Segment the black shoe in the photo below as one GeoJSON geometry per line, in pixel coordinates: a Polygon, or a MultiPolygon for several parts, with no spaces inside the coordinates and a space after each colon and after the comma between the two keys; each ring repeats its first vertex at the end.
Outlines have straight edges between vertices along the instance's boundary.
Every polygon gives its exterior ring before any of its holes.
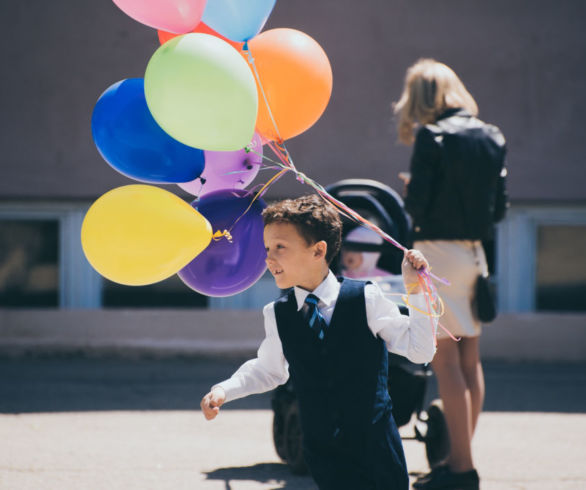
{"type": "Polygon", "coordinates": [[[418,480],[413,484],[413,488],[420,490],[479,490],[479,476],[475,469],[464,472],[453,472],[446,466],[440,466],[428,474],[418,480]]]}
{"type": "Polygon", "coordinates": [[[439,473],[449,471],[449,468],[447,464],[443,464],[435,467],[429,473],[419,476],[413,486],[415,488],[419,488],[423,483],[428,481],[439,473]]]}

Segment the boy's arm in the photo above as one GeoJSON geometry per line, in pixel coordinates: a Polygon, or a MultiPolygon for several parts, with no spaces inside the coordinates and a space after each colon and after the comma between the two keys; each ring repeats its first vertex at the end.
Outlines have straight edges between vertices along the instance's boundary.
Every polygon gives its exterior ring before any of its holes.
{"type": "Polygon", "coordinates": [[[412,294],[408,301],[413,305],[409,307],[410,317],[401,314],[396,304],[386,298],[378,286],[373,284],[367,284],[365,288],[365,297],[367,318],[368,324],[372,332],[384,340],[389,351],[406,357],[411,361],[418,364],[430,362],[435,354],[435,346],[434,333],[437,327],[438,318],[432,318],[416,310],[427,311],[426,302],[424,294],[412,294]]]}
{"type": "Polygon", "coordinates": [[[265,338],[258,349],[257,358],[247,361],[228,379],[213,386],[208,394],[203,397],[201,405],[206,418],[213,418],[217,413],[221,404],[256,393],[261,393],[272,390],[277,386],[286,382],[289,376],[287,363],[284,357],[282,347],[277,329],[273,303],[264,307],[265,338]]]}

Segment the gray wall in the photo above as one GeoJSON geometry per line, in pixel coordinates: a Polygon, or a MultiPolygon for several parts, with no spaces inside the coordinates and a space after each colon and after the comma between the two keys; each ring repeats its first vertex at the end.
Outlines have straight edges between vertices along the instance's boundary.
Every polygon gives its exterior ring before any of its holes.
{"type": "MultiPolygon", "coordinates": [[[[331,102],[321,120],[309,131],[286,143],[299,169],[323,184],[349,177],[375,178],[398,188],[397,172],[408,166],[409,149],[396,144],[396,133],[392,125],[389,104],[399,96],[405,69],[420,56],[432,56],[452,66],[459,73],[479,103],[482,118],[500,126],[509,140],[510,192],[514,200],[574,202],[586,199],[586,190],[581,166],[586,147],[581,117],[586,111],[585,82],[586,39],[583,33],[586,4],[583,0],[371,0],[363,2],[344,0],[279,0],[266,27],[297,27],[315,38],[329,55],[335,77],[331,102]]],[[[100,157],[91,139],[90,116],[97,98],[111,84],[124,78],[142,77],[149,58],[158,45],[157,32],[130,19],[109,0],[61,0],[54,2],[22,0],[0,3],[4,40],[0,47],[3,66],[0,87],[1,130],[0,199],[93,199],[111,188],[132,182],[111,169],[100,157]]],[[[297,194],[308,190],[288,176],[272,189],[272,196],[297,194]]]]}

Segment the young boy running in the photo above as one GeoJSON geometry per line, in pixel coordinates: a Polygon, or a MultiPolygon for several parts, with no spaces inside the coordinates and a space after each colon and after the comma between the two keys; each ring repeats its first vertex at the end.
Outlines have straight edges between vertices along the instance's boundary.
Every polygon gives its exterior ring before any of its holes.
{"type": "MultiPolygon", "coordinates": [[[[434,339],[435,320],[416,310],[426,310],[424,295],[415,294],[410,297],[410,316],[401,315],[397,306],[385,298],[377,285],[345,278],[339,281],[329,269],[329,264],[340,248],[342,224],[336,209],[315,195],[274,203],[264,211],[264,238],[268,267],[280,289],[292,288],[286,295],[264,307],[265,337],[259,348],[257,358],[246,362],[228,379],[214,386],[202,399],[201,407],[207,420],[214,419],[223,403],[252,394],[269,391],[291,378],[298,398],[305,458],[312,475],[321,490],[405,490],[409,484],[402,444],[391,411],[392,406],[387,387],[387,350],[404,356],[416,363],[430,362],[435,352],[434,339]]],[[[420,251],[408,250],[403,263],[403,276],[407,289],[419,294],[416,270],[429,266],[420,251]]]]}

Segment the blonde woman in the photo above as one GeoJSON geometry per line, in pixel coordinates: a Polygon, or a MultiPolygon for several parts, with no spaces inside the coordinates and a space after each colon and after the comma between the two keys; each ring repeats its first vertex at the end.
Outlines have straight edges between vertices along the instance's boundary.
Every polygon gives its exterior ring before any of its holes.
{"type": "Polygon", "coordinates": [[[413,144],[410,172],[404,179],[406,183],[405,207],[413,219],[414,246],[427,257],[435,274],[447,279],[451,286],[437,286],[446,308],[440,322],[459,342],[454,341],[440,329],[438,336],[438,349],[432,364],[437,380],[447,422],[451,445],[449,457],[444,464],[418,480],[413,486],[418,489],[479,489],[479,478],[472,459],[471,442],[484,399],[484,380],[478,347],[481,325],[472,310],[471,303],[477,276],[486,272],[487,265],[481,241],[493,238],[495,223],[504,217],[507,205],[505,189],[505,140],[499,129],[477,119],[478,105],[453,70],[444,64],[431,59],[421,59],[407,70],[403,94],[393,107],[398,119],[399,140],[406,144],[413,144]]]}

